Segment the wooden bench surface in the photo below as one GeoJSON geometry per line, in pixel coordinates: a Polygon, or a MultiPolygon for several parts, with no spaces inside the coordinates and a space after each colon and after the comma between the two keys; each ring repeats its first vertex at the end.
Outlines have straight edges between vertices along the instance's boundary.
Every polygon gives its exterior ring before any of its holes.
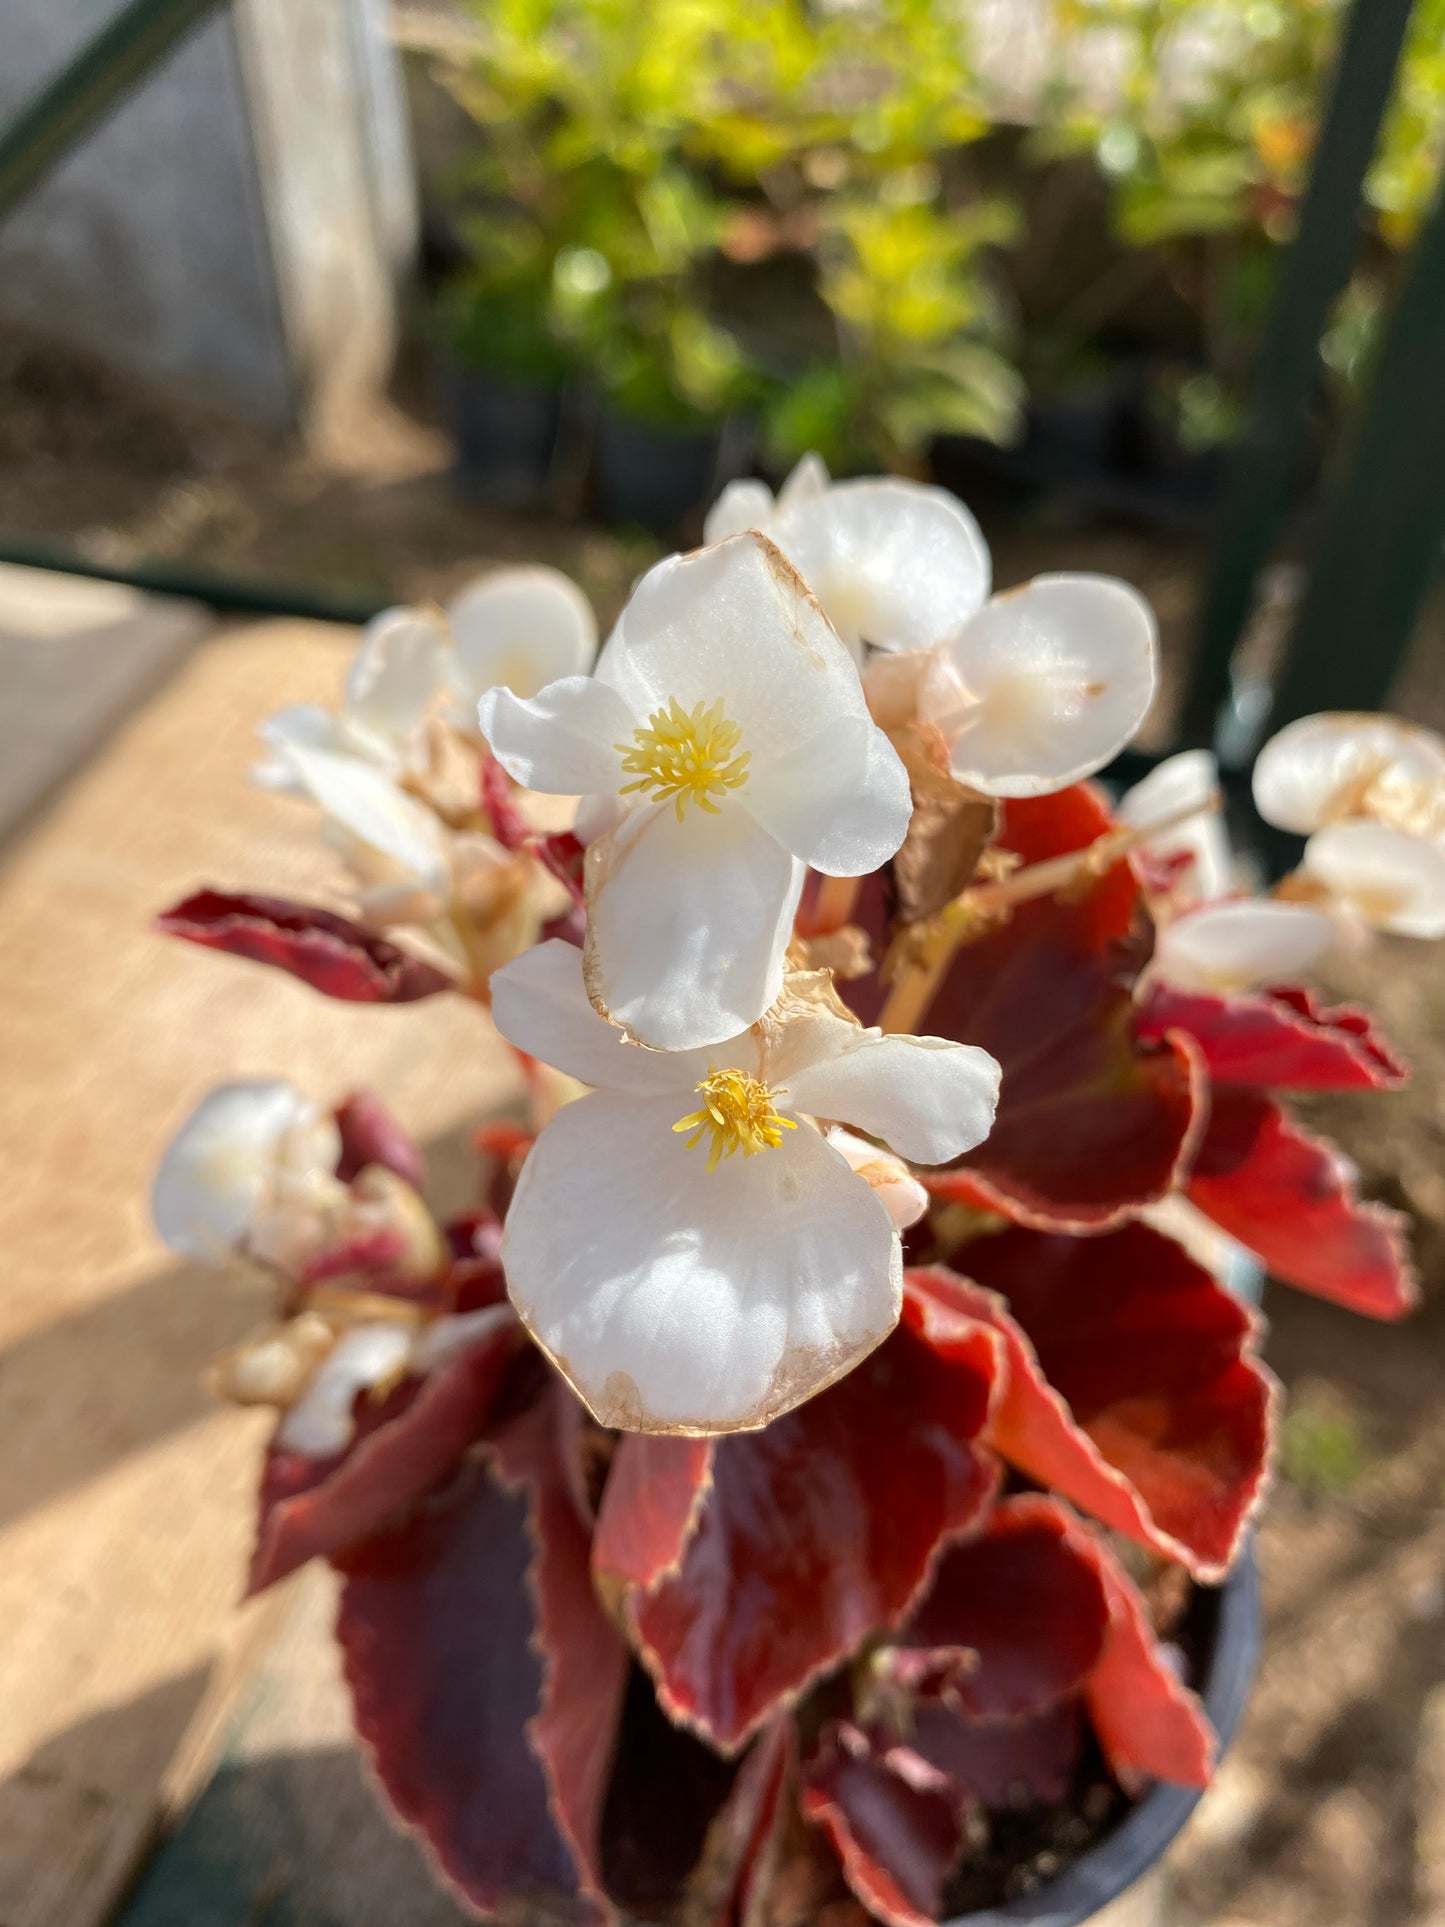
{"type": "MultiPolygon", "coordinates": [[[[173,1260],[149,1230],[146,1193],[163,1143],[203,1091],[224,1078],[282,1073],[323,1098],[364,1082],[378,1088],[425,1141],[441,1141],[514,1090],[510,1067],[476,1011],[450,999],[397,1011],[340,1007],[277,974],[152,935],[147,918],[188,889],[207,882],[324,899],[337,878],[307,808],[247,784],[256,720],[286,702],[335,697],[351,637],[321,624],[278,622],[215,631],[66,784],[0,858],[0,977],[6,996],[0,1112],[0,1625],[0,1927],[87,1927],[111,1918],[167,1818],[208,1772],[259,1650],[296,1614],[276,1651],[328,1689],[295,1693],[247,1748],[336,1756],[352,1802],[337,1805],[335,1827],[359,1828],[361,1786],[324,1640],[326,1580],[238,1610],[265,1415],[215,1407],[199,1383],[206,1359],[265,1315],[255,1282],[219,1277],[173,1260]]],[[[8,609],[0,579],[7,699],[0,749],[50,725],[15,696],[27,622],[8,609]]],[[[187,1927],[276,1918],[254,1895],[239,1912],[140,1912],[187,1927]]],[[[460,1917],[442,1907],[395,1906],[387,1917],[429,1927],[460,1917]]],[[[54,733],[55,756],[73,757],[87,732],[73,717],[54,733]]],[[[68,670],[78,708],[88,701],[84,650],[68,670]]],[[[154,676],[155,649],[140,643],[131,686],[154,676]]],[[[109,716],[123,704],[125,677],[107,673],[109,716]]],[[[50,786],[37,757],[30,759],[29,798],[50,786]]],[[[341,1901],[334,1918],[356,1924],[373,1918],[341,1901]]],[[[414,1850],[400,1843],[417,1893],[414,1850]]]]}

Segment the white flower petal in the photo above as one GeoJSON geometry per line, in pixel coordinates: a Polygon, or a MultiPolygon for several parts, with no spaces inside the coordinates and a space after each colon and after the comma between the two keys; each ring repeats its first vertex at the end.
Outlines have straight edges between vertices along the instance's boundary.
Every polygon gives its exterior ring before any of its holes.
{"type": "Polygon", "coordinates": [[[832,1025],[838,1035],[828,1052],[787,1071],[787,1108],[858,1127],[913,1162],[940,1165],[984,1141],[992,1127],[999,1094],[1000,1066],[985,1050],[938,1038],[883,1034],[875,1030],[852,1030],[840,1020],[821,1018],[809,1024],[808,1031],[821,1042],[832,1025]]]}
{"type": "Polygon", "coordinates": [[[346,721],[401,755],[448,684],[448,651],[446,638],[434,618],[421,609],[399,608],[384,612],[367,625],[347,678],[345,705],[346,721]]]}
{"type": "Polygon", "coordinates": [[[809,451],[802,456],[782,485],[777,498],[778,510],[787,510],[805,502],[819,499],[827,493],[831,485],[831,477],[827,466],[822,457],[814,451],[809,451]]]}
{"type": "Polygon", "coordinates": [[[286,707],[258,725],[258,734],[274,754],[251,766],[249,774],[257,786],[304,797],[306,791],[284,751],[293,744],[347,754],[353,747],[346,737],[338,719],[332,712],[317,704],[299,704],[286,707]]]}
{"type": "Polygon", "coordinates": [[[898,1237],[879,1199],[811,1126],[784,1133],[780,1147],[725,1160],[708,1173],[704,1152],[674,1132],[675,1100],[596,1094],[565,1107],[544,1129],[524,1167],[507,1220],[502,1254],[512,1299],[525,1323],[603,1424],[625,1429],[704,1433],[756,1428],[804,1400],[857,1363],[894,1327],[900,1309],[901,1261],[898,1237]]]}
{"type": "Polygon", "coordinates": [[[343,1450],[350,1442],[355,1430],[353,1408],[358,1395],[406,1373],[414,1335],[410,1326],[377,1320],[344,1332],[316,1371],[307,1388],[281,1420],[276,1442],[285,1449],[320,1458],[343,1450]]]}
{"type": "Polygon", "coordinates": [[[800,571],[845,643],[867,642],[886,650],[930,648],[956,635],[988,596],[991,568],[988,549],[973,518],[954,497],[939,489],[898,478],[846,481],[817,492],[811,488],[784,491],[767,531],[800,571]]]}
{"type": "Polygon", "coordinates": [[[340,1136],[335,1122],[292,1085],[282,1080],[251,1080],[226,1084],[210,1092],[186,1121],[165,1152],[152,1192],[152,1214],[158,1233],[167,1246],[183,1255],[213,1261],[243,1246],[263,1210],[273,1201],[281,1175],[304,1182],[311,1176],[330,1178],[340,1156],[340,1136]]]}
{"type": "Polygon", "coordinates": [[[513,1319],[510,1307],[495,1303],[472,1312],[445,1316],[427,1324],[415,1338],[410,1351],[410,1368],[418,1373],[425,1374],[438,1370],[461,1352],[513,1319]]]}
{"type": "Polygon", "coordinates": [[[350,756],[305,748],[293,741],[281,750],[305,790],[332,820],[353,838],[384,856],[429,892],[444,892],[448,887],[449,857],[447,833],[437,818],[414,798],[403,792],[383,770],[350,756]]]}
{"type": "Polygon", "coordinates": [[[1219,806],[1218,768],[1214,757],[1207,749],[1186,750],[1164,760],[1120,798],[1115,812],[1123,823],[1143,831],[1192,807],[1196,813],[1183,821],[1148,836],[1144,847],[1161,859],[1186,854],[1193,860],[1181,883],[1181,893],[1190,900],[1204,901],[1227,895],[1233,886],[1231,850],[1219,806]]]}
{"type": "Polygon", "coordinates": [[[1160,930],[1151,968],[1180,987],[1233,991],[1256,985],[1291,981],[1315,968],[1330,947],[1336,934],[1332,918],[1306,905],[1272,900],[1243,900],[1212,903],[1187,912],[1160,930]]]}
{"type": "Polygon", "coordinates": [[[757,1057],[756,1047],[747,1034],[705,1051],[657,1051],[633,1044],[594,1011],[585,990],[581,952],[573,945],[556,938],[524,952],[491,976],[492,1016],[500,1033],[518,1049],[584,1083],[600,1088],[642,1094],[669,1092],[685,1095],[707,1074],[713,1057],[740,1066],[757,1057]]]}
{"type": "Polygon", "coordinates": [[[901,1232],[919,1221],[929,1208],[929,1195],[922,1183],[912,1175],[903,1161],[866,1140],[838,1126],[832,1126],[825,1133],[826,1141],[844,1157],[853,1171],[865,1179],[887,1211],[896,1229],[901,1232]]]}
{"type": "Polygon", "coordinates": [[[1155,689],[1157,636],[1150,605],[1127,584],[1105,576],[1040,575],[1023,587],[991,599],[945,653],[956,680],[955,703],[948,704],[935,692],[930,713],[925,691],[925,714],[949,736],[954,775],[989,795],[1024,796],[1047,794],[1100,769],[1132,738],[1148,710],[1155,689]]]}
{"type": "Polygon", "coordinates": [[[1308,835],[1335,817],[1376,813],[1361,806],[1372,783],[1439,785],[1445,777],[1445,743],[1435,734],[1384,715],[1328,712],[1302,718],[1280,730],[1261,750],[1253,771],[1253,798],[1262,817],[1280,829],[1308,835]]]}
{"type": "Polygon", "coordinates": [[[590,677],[575,674],[548,685],[532,698],[523,701],[501,685],[484,692],[477,707],[481,729],[502,768],[527,789],[565,795],[618,792],[622,785],[621,756],[615,745],[631,742],[637,722],[615,691],[590,677]]]}
{"type": "Polygon", "coordinates": [[[644,1043],[662,1050],[688,1050],[732,1038],[759,1019],[781,990],[785,955],[805,871],[747,812],[728,801],[715,816],[693,808],[680,823],[671,805],[641,804],[614,831],[588,848],[586,962],[588,992],[596,1008],[644,1043]]]}
{"type": "Polygon", "coordinates": [[[1398,934],[1430,939],[1445,936],[1445,845],[1376,822],[1345,821],[1318,830],[1307,842],[1302,865],[1304,872],[1373,927],[1398,934]]]}
{"type": "Polygon", "coordinates": [[[907,832],[913,806],[907,772],[888,739],[868,716],[848,716],[787,753],[752,770],[739,800],[775,839],[799,859],[828,875],[858,876],[877,869],[896,852],[907,832]]]}
{"type": "Polygon", "coordinates": [[[448,611],[464,690],[474,699],[499,684],[521,698],[533,697],[549,683],[588,672],[597,646],[596,618],[586,596],[559,570],[539,566],[502,570],[468,586],[450,603],[448,611]]]}
{"type": "Polygon", "coordinates": [[[721,700],[727,720],[742,729],[739,751],[750,755],[754,770],[850,716],[867,715],[856,666],[794,570],[767,539],[749,531],[688,555],[669,557],[642,577],[596,667],[599,682],[617,691],[639,723],[674,698],[685,711],[721,700]]]}
{"type": "Polygon", "coordinates": [[[731,535],[754,529],[765,529],[774,509],[773,493],[766,484],[757,480],[745,479],[731,482],[724,488],[705,518],[703,533],[706,545],[716,543],[731,535]]]}

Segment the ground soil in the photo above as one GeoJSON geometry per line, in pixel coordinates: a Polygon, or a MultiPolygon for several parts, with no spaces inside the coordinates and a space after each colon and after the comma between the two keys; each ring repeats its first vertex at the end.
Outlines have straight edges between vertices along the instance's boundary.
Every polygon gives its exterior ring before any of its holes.
{"type": "MultiPolygon", "coordinates": [[[[1179,1853],[1178,1891],[1168,1927],[1445,1927],[1445,1403],[1440,1396],[1445,1320],[1445,977],[1436,949],[1398,943],[1340,966],[1339,991],[1368,997],[1417,1070],[1408,1092],[1310,1107],[1361,1167],[1366,1189],[1416,1217],[1425,1307],[1403,1328],[1378,1327],[1279,1287],[1269,1288],[1270,1359],[1290,1393],[1284,1474],[1258,1536],[1269,1633],[1260,1681],[1242,1731],[1179,1853]]],[[[113,567],[154,560],[374,603],[448,593],[480,565],[521,558],[554,562],[582,580],[606,622],[657,545],[566,518],[509,516],[467,505],[450,485],[450,449],[421,377],[361,422],[332,425],[318,447],[287,446],[7,329],[0,332],[0,548],[37,540],[113,567]]],[[[1137,582],[1160,612],[1168,675],[1155,735],[1163,741],[1205,560],[1201,534],[1092,526],[1054,508],[1022,520],[988,519],[1001,585],[1043,569],[1103,569],[1137,582]]],[[[1400,706],[1438,724],[1445,704],[1439,624],[1420,638],[1400,706]]]]}

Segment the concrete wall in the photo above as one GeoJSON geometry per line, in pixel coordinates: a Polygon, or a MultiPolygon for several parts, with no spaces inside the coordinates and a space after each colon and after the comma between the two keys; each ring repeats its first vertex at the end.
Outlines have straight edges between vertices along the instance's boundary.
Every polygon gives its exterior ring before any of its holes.
{"type": "MultiPolygon", "coordinates": [[[[0,312],[91,348],[111,361],[280,429],[293,427],[383,377],[394,345],[397,283],[413,251],[414,219],[408,142],[382,0],[233,0],[198,28],[0,227],[0,312]]],[[[5,119],[117,10],[121,0],[4,0],[0,34],[0,122],[5,119]]]]}

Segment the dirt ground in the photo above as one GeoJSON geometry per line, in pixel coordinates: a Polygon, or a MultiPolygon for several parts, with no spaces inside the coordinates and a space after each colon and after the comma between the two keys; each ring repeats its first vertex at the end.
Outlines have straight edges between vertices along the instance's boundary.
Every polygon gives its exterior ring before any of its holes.
{"type": "MultiPolygon", "coordinates": [[[[1168,1927],[1445,1927],[1445,1404],[1439,1396],[1445,1334],[1445,978],[1437,951],[1398,943],[1339,966],[1335,990],[1368,997],[1417,1071],[1405,1094],[1316,1104],[1310,1110],[1360,1164],[1368,1191],[1416,1215],[1426,1303],[1406,1327],[1377,1327],[1279,1287],[1270,1289],[1270,1359],[1290,1392],[1283,1474],[1258,1538],[1269,1626],[1264,1666],[1244,1728],[1179,1856],[1178,1896],[1168,1927]]],[[[0,331],[0,546],[37,540],[112,566],[156,560],[373,602],[446,594],[482,563],[521,558],[550,561],[578,576],[607,620],[656,545],[573,522],[502,515],[465,505],[450,486],[450,451],[421,379],[412,378],[404,401],[332,432],[324,449],[285,448],[197,408],[181,407],[17,333],[0,331]]],[[[1168,665],[1160,731],[1177,685],[1204,552],[1200,535],[1085,527],[1064,512],[989,527],[1001,585],[1043,568],[1100,568],[1135,581],[1156,602],[1168,665]]],[[[1417,646],[1400,706],[1439,724],[1445,702],[1439,624],[1417,646]]]]}

